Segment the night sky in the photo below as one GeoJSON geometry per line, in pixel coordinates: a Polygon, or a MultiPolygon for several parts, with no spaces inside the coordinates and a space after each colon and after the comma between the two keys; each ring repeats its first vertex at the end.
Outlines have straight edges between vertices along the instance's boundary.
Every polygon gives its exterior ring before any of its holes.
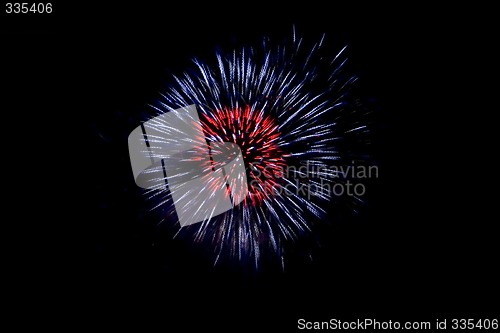
{"type": "Polygon", "coordinates": [[[8,274],[12,293],[11,307],[21,321],[58,326],[123,328],[133,323],[160,331],[176,332],[175,325],[199,329],[264,329],[268,327],[287,332],[296,330],[299,317],[314,320],[372,318],[397,321],[448,318],[491,318],[498,304],[498,273],[493,271],[498,262],[498,234],[493,231],[498,219],[486,211],[495,204],[484,191],[490,179],[488,159],[489,132],[483,123],[460,109],[482,110],[478,105],[464,101],[466,94],[450,87],[468,85],[467,73],[451,65],[466,47],[457,42],[466,30],[443,19],[444,14],[420,8],[405,8],[322,5],[306,2],[295,8],[291,3],[273,9],[258,3],[243,3],[235,7],[183,5],[177,8],[166,5],[81,6],[55,3],[53,16],[6,17],[2,12],[2,76],[7,84],[2,112],[4,132],[7,208],[6,229],[8,274]],[[284,272],[270,264],[258,272],[237,266],[213,267],[207,253],[171,237],[169,226],[157,227],[158,216],[149,213],[131,173],[126,137],[149,113],[148,106],[168,84],[171,74],[180,74],[190,65],[191,58],[212,59],[216,50],[257,44],[266,36],[280,41],[291,36],[292,27],[311,44],[325,33],[327,51],[333,52],[348,44],[349,69],[360,78],[357,92],[372,107],[373,146],[370,151],[381,175],[369,188],[369,203],[358,215],[341,206],[330,206],[329,219],[320,230],[322,248],[315,249],[313,261],[293,253],[284,272]]]}

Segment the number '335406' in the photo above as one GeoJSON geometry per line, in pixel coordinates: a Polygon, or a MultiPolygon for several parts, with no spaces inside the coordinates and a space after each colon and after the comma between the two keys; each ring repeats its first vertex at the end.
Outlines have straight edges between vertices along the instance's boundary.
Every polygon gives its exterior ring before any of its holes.
{"type": "Polygon", "coordinates": [[[53,9],[51,3],[6,3],[5,10],[7,14],[21,14],[34,13],[41,14],[45,13],[48,14],[52,13],[53,9]]]}

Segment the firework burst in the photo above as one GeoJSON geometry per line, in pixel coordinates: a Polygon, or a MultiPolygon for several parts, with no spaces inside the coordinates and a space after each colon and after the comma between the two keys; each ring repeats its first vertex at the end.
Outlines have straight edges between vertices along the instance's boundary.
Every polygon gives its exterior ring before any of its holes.
{"type": "MultiPolygon", "coordinates": [[[[242,201],[223,214],[206,214],[202,222],[179,229],[183,235],[190,234],[196,242],[208,243],[213,250],[215,263],[228,258],[253,262],[257,268],[262,257],[271,254],[284,261],[284,246],[314,231],[314,225],[325,219],[326,208],[335,198],[330,189],[332,184],[346,182],[332,165],[361,158],[345,148],[346,137],[353,142],[368,132],[355,103],[348,93],[356,78],[345,73],[346,59],[346,47],[341,48],[331,58],[322,54],[323,37],[311,48],[305,47],[294,31],[292,40],[285,44],[275,46],[266,38],[258,48],[242,48],[229,53],[217,52],[213,64],[194,59],[195,68],[181,75],[174,77],[174,81],[153,107],[159,116],[189,105],[196,105],[204,135],[195,139],[200,147],[206,145],[215,152],[218,143],[232,143],[240,147],[246,172],[247,190],[242,201]]],[[[156,207],[172,207],[172,198],[165,177],[156,177],[146,193],[156,207]]],[[[203,165],[203,170],[214,171],[217,167],[212,159],[210,164],[203,165]]],[[[196,161],[202,152],[192,151],[187,160],[196,161]]],[[[362,202],[361,196],[349,198],[354,206],[362,202]]],[[[157,138],[157,145],[173,144],[157,138]]],[[[217,187],[212,182],[206,186],[217,187]]]]}

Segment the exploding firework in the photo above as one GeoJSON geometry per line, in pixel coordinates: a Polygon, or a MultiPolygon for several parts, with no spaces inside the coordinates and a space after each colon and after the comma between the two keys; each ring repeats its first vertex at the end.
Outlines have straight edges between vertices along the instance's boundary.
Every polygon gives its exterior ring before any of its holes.
{"type": "MultiPolygon", "coordinates": [[[[258,47],[242,48],[229,53],[217,52],[213,64],[194,59],[194,69],[176,77],[157,103],[152,106],[160,116],[176,112],[187,105],[196,105],[199,119],[189,118],[193,122],[198,120],[202,130],[190,138],[196,148],[177,155],[177,162],[184,162],[177,172],[171,168],[168,178],[165,171],[165,164],[172,163],[172,156],[158,155],[159,164],[152,176],[146,194],[156,207],[168,208],[170,215],[175,214],[172,196],[177,178],[192,180],[199,177],[206,186],[203,190],[184,189],[182,198],[189,198],[186,207],[195,205],[200,222],[180,228],[182,234],[190,234],[196,242],[208,244],[213,249],[215,263],[227,258],[253,262],[256,268],[263,256],[272,255],[284,262],[284,248],[303,236],[314,232],[315,224],[325,220],[327,212],[326,207],[333,201],[339,199],[332,186],[346,183],[346,174],[333,166],[352,161],[362,161],[366,156],[349,148],[350,143],[360,147],[368,132],[359,103],[350,95],[350,89],[357,78],[345,70],[347,58],[345,46],[329,58],[322,53],[325,35],[314,46],[307,48],[294,31],[292,41],[276,46],[267,39],[258,47]],[[235,146],[243,159],[245,178],[237,177],[233,182],[246,182],[237,187],[227,181],[227,170],[221,177],[224,181],[218,182],[205,179],[212,172],[222,169],[235,146]],[[210,200],[203,199],[199,192],[213,193],[227,187],[226,196],[232,198],[231,209],[220,214],[210,208],[210,200]],[[203,170],[195,175],[185,171],[187,163],[198,164],[188,170],[203,170]],[[245,188],[244,192],[235,193],[234,188],[245,188]],[[205,158],[207,146],[210,152],[210,160],[205,158]]],[[[147,146],[175,146],[175,140],[166,140],[158,135],[148,138],[147,146]]],[[[147,126],[162,131],[183,131],[166,125],[161,121],[149,121],[147,126]]],[[[363,202],[360,194],[356,193],[349,198],[353,207],[363,202]]]]}

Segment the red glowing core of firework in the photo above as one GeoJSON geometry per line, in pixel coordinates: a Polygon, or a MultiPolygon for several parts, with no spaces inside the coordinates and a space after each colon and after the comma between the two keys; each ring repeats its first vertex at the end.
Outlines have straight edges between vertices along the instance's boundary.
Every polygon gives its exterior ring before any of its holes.
{"type": "Polygon", "coordinates": [[[288,155],[279,147],[280,136],[279,127],[274,118],[264,114],[262,110],[256,110],[249,106],[242,107],[218,109],[208,115],[204,114],[201,119],[202,127],[209,141],[231,142],[236,144],[240,147],[244,159],[247,176],[249,194],[244,203],[258,204],[270,196],[276,195],[283,179],[283,174],[286,164],[284,158],[288,155]]]}

